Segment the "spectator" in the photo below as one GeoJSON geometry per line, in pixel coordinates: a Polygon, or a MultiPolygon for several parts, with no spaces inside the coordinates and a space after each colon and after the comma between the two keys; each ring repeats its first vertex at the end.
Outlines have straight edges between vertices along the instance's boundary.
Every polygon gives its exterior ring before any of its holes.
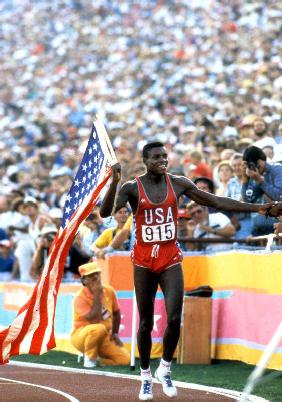
{"type": "Polygon", "coordinates": [[[28,231],[32,239],[36,242],[40,233],[41,229],[47,224],[51,224],[52,222],[50,218],[46,215],[42,214],[39,212],[39,208],[38,201],[33,197],[28,196],[24,198],[22,208],[21,210],[23,214],[29,217],[30,221],[29,228],[28,226],[28,231]]]}
{"type": "MultiPolygon", "coordinates": [[[[32,263],[31,267],[30,274],[33,279],[37,279],[41,274],[43,270],[46,263],[51,245],[55,238],[57,231],[56,226],[46,225],[41,230],[35,251],[32,259],[32,263]]],[[[76,237],[73,243],[70,248],[68,256],[67,255],[64,271],[64,275],[63,280],[74,280],[78,274],[78,267],[83,264],[89,261],[89,256],[84,253],[81,249],[80,242],[76,237]]]]}
{"type": "Polygon", "coordinates": [[[86,219],[83,226],[84,226],[83,230],[80,230],[80,234],[82,238],[82,246],[87,255],[92,256],[93,254],[93,250],[92,252],[91,247],[105,229],[103,225],[100,222],[100,220],[97,212],[92,212],[86,219]]]}
{"type": "Polygon", "coordinates": [[[227,190],[228,184],[233,176],[233,170],[231,165],[229,161],[223,161],[219,163],[218,168],[218,172],[219,186],[217,190],[216,191],[216,195],[221,196],[227,196],[227,190]]]}
{"type": "Polygon", "coordinates": [[[15,278],[16,278],[18,271],[18,264],[13,252],[11,240],[5,239],[4,240],[0,240],[0,281],[9,281],[15,278]]]}
{"type": "MultiPolygon", "coordinates": [[[[234,236],[236,230],[234,226],[226,215],[220,212],[210,213],[207,207],[199,205],[192,201],[187,205],[187,209],[195,223],[195,227],[193,237],[198,239],[205,238],[211,238],[228,239],[234,236]]],[[[199,247],[201,250],[212,251],[221,250],[230,248],[230,244],[222,243],[199,243],[199,247]]]]}
{"type": "Polygon", "coordinates": [[[194,225],[192,224],[191,226],[191,217],[186,208],[179,208],[178,211],[178,221],[177,236],[179,245],[181,250],[183,251],[187,251],[189,250],[189,246],[187,242],[183,240],[179,240],[186,237],[192,237],[193,233],[194,225]]]}
{"type": "Polygon", "coordinates": [[[215,193],[215,189],[214,182],[210,179],[206,177],[198,177],[194,179],[195,186],[196,185],[200,190],[205,191],[206,191],[213,194],[215,193]]]}
{"type": "Polygon", "coordinates": [[[35,242],[31,237],[28,232],[28,226],[26,221],[26,217],[20,214],[18,214],[13,217],[10,228],[9,229],[12,234],[12,240],[15,245],[15,249],[14,253],[18,261],[19,271],[19,279],[22,281],[28,282],[32,280],[30,273],[32,264],[32,260],[35,249],[35,242]]]}
{"type": "Polygon", "coordinates": [[[239,134],[241,139],[245,139],[245,138],[249,139],[254,140],[255,135],[254,132],[254,126],[253,128],[254,121],[257,117],[257,116],[253,114],[249,114],[249,115],[244,116],[239,126],[239,134]]]}
{"type": "Polygon", "coordinates": [[[203,161],[203,155],[201,152],[194,150],[196,151],[191,151],[189,154],[190,163],[189,170],[189,178],[194,179],[195,177],[202,176],[212,179],[212,172],[210,167],[207,163],[203,161]]]}
{"type": "Polygon", "coordinates": [[[265,121],[262,117],[256,117],[254,120],[253,124],[254,132],[254,137],[255,141],[252,145],[262,149],[263,148],[267,146],[274,147],[277,145],[275,139],[272,137],[268,135],[268,130],[267,125],[265,121]]]}
{"type": "MultiPolygon", "coordinates": [[[[246,149],[243,155],[243,160],[245,163],[245,177],[242,189],[242,196],[243,200],[253,203],[264,203],[269,200],[273,200],[280,201],[282,192],[282,164],[269,164],[266,160],[266,156],[260,148],[253,146],[246,149]]],[[[275,218],[260,216],[256,214],[252,214],[252,234],[255,236],[272,233],[273,229],[273,225],[276,221],[275,218]]]]}
{"type": "Polygon", "coordinates": [[[129,238],[130,239],[129,250],[131,250],[134,244],[135,238],[135,232],[134,227],[133,216],[131,213],[130,215],[122,228],[119,232],[119,233],[114,236],[112,242],[110,243],[110,247],[114,250],[119,250],[123,246],[124,242],[127,242],[129,238]]]}
{"type": "Polygon", "coordinates": [[[50,247],[55,238],[58,229],[54,226],[44,226],[41,230],[37,244],[36,249],[33,255],[31,269],[30,274],[33,279],[37,279],[41,274],[42,272],[48,257],[50,247]]]}
{"type": "Polygon", "coordinates": [[[124,347],[119,337],[119,330],[121,317],[120,310],[115,292],[113,288],[102,284],[101,279],[101,270],[96,261],[80,266],[79,270],[83,287],[74,298],[74,309],[73,328],[71,332],[71,341],[75,348],[84,354],[84,367],[95,367],[97,364],[97,359],[101,357],[101,363],[108,365],[128,365],[130,360],[130,356],[128,352],[124,347]]]}
{"type": "MultiPolygon", "coordinates": [[[[117,222],[117,226],[105,229],[102,233],[94,243],[91,249],[96,256],[100,258],[104,256],[107,252],[113,251],[110,245],[114,237],[120,232],[129,216],[129,212],[128,208],[121,207],[118,211],[115,212],[114,217],[117,222]]],[[[123,243],[119,250],[129,250],[130,244],[130,235],[123,243]]]]}
{"type": "Polygon", "coordinates": [[[49,209],[48,215],[51,220],[51,224],[55,226],[58,230],[62,225],[63,212],[61,208],[54,208],[56,207],[49,209]]]}
{"type": "MultiPolygon", "coordinates": [[[[227,186],[227,191],[226,196],[236,200],[241,201],[242,199],[242,187],[245,177],[243,162],[243,155],[239,153],[235,153],[231,158],[231,166],[233,170],[234,177],[231,178],[227,186]]],[[[230,217],[231,221],[235,227],[236,231],[235,238],[239,239],[248,237],[251,233],[251,217],[250,213],[232,213],[230,217]]]]}

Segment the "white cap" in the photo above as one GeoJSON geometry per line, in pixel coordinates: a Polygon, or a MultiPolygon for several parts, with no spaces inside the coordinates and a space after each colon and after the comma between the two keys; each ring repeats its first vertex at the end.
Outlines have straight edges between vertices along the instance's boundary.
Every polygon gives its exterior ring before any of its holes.
{"type": "Polygon", "coordinates": [[[36,200],[37,199],[31,196],[26,196],[23,201],[23,204],[29,204],[29,203],[31,204],[38,205],[38,201],[36,200]]]}
{"type": "Polygon", "coordinates": [[[47,225],[43,226],[40,232],[40,236],[49,234],[53,233],[56,234],[58,230],[56,226],[50,225],[47,225]]]}

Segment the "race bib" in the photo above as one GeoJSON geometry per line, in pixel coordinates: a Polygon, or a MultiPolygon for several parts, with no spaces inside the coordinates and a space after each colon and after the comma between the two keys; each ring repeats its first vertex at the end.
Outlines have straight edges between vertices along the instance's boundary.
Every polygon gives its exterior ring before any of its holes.
{"type": "Polygon", "coordinates": [[[167,241],[171,240],[175,238],[175,226],[174,222],[169,222],[171,223],[166,223],[152,226],[142,225],[142,240],[145,242],[154,242],[167,241]]]}

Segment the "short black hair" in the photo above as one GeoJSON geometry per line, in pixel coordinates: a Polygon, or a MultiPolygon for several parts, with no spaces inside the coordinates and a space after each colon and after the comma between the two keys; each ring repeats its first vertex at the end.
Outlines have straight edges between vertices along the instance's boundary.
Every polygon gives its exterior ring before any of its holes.
{"type": "Polygon", "coordinates": [[[197,185],[197,183],[202,182],[206,183],[211,193],[214,193],[215,189],[215,186],[213,180],[210,179],[210,178],[203,176],[199,177],[198,177],[193,180],[195,185],[197,185]]]}
{"type": "Polygon", "coordinates": [[[243,160],[247,162],[252,162],[256,163],[259,159],[265,161],[266,161],[267,158],[265,152],[264,154],[263,150],[255,146],[251,146],[247,148],[246,148],[243,154],[243,160]]]}
{"type": "Polygon", "coordinates": [[[161,142],[150,142],[152,143],[147,143],[143,148],[142,154],[143,158],[147,159],[149,155],[149,151],[154,148],[160,147],[164,147],[164,144],[161,142]]]}

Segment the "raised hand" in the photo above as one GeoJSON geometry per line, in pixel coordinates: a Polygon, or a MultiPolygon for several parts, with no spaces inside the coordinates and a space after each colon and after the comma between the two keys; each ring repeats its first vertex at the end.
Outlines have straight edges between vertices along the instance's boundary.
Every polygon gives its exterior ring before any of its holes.
{"type": "Polygon", "coordinates": [[[117,163],[112,166],[112,180],[115,182],[119,182],[121,178],[121,167],[120,163],[117,163]]]}

